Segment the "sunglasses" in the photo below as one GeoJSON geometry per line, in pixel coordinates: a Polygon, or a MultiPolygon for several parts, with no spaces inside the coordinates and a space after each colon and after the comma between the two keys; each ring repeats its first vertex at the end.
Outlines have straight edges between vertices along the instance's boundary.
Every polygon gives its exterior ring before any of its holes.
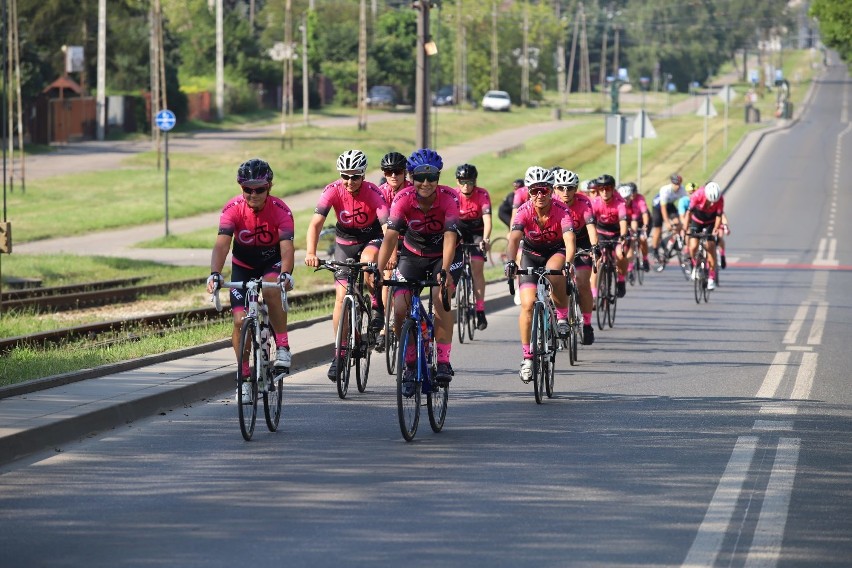
{"type": "Polygon", "coordinates": [[[348,180],[356,181],[361,179],[364,177],[363,174],[346,174],[340,173],[340,178],[345,181],[350,181],[348,180]]]}
{"type": "Polygon", "coordinates": [[[557,191],[564,192],[576,190],[578,189],[577,186],[571,185],[567,185],[565,186],[554,186],[554,187],[557,191]]]}
{"type": "Polygon", "coordinates": [[[413,181],[421,183],[424,182],[435,182],[439,181],[440,173],[419,173],[411,175],[413,181]]]}
{"type": "Polygon", "coordinates": [[[243,192],[250,195],[254,194],[261,195],[270,189],[267,185],[263,187],[254,188],[246,187],[242,187],[243,192]]]}
{"type": "Polygon", "coordinates": [[[549,193],[551,188],[547,186],[537,186],[529,188],[529,195],[534,196],[541,195],[545,195],[549,193]]]}
{"type": "Polygon", "coordinates": [[[404,171],[405,170],[399,169],[401,170],[382,170],[384,175],[387,176],[399,176],[403,175],[404,171]]]}
{"type": "Polygon", "coordinates": [[[459,179],[458,182],[461,185],[468,185],[475,186],[475,180],[461,179],[459,179]]]}

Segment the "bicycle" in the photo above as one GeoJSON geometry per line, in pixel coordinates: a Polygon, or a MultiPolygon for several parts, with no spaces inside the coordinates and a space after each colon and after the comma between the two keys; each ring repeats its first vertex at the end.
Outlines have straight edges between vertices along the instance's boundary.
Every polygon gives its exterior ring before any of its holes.
{"type": "Polygon", "coordinates": [[[338,394],[341,399],[345,399],[348,391],[352,367],[354,366],[357,388],[360,393],[365,392],[369,373],[371,354],[376,342],[376,332],[369,328],[372,317],[372,303],[368,292],[364,291],[363,273],[368,272],[376,273],[376,263],[357,262],[350,259],[345,262],[320,260],[319,265],[315,270],[325,269],[334,272],[339,269],[346,270],[346,289],[335,338],[335,363],[337,371],[336,384],[338,394]]]}
{"type": "Polygon", "coordinates": [[[696,262],[693,268],[693,273],[694,295],[696,303],[700,304],[702,299],[706,303],[708,302],[711,290],[707,287],[709,276],[709,267],[708,252],[706,248],[706,244],[708,240],[716,243],[716,237],[705,232],[690,232],[688,236],[692,238],[698,238],[699,242],[696,254],[696,262]]]}
{"type": "MultiPolygon", "coordinates": [[[[551,297],[552,286],[548,276],[565,274],[564,270],[558,270],[543,268],[528,267],[517,269],[517,275],[529,275],[537,277],[536,298],[533,308],[531,343],[530,347],[532,351],[532,379],[536,404],[542,404],[545,395],[549,398],[553,397],[555,377],[555,360],[558,347],[557,343],[556,324],[557,320],[553,303],[551,297]]],[[[514,296],[514,277],[508,280],[510,294],[514,296]]]]}
{"type": "Polygon", "coordinates": [[[487,256],[490,266],[504,266],[509,259],[506,252],[508,247],[508,241],[506,237],[497,237],[490,242],[488,248],[487,256]]]}
{"type": "MultiPolygon", "coordinates": [[[[574,366],[578,361],[578,345],[583,332],[583,322],[582,311],[579,304],[579,289],[576,280],[576,270],[572,264],[568,277],[568,312],[569,332],[567,337],[563,339],[562,346],[568,349],[570,366],[574,366]]],[[[592,249],[577,249],[575,256],[587,256],[592,255],[592,249]]],[[[597,274],[597,266],[593,261],[592,266],[592,270],[597,274]]]]}
{"type": "MultiPolygon", "coordinates": [[[[430,424],[433,431],[437,433],[442,430],[446,416],[448,401],[448,385],[439,383],[434,378],[437,371],[437,349],[434,333],[433,306],[431,288],[440,284],[427,275],[427,279],[414,281],[396,280],[386,280],[384,284],[400,287],[409,290],[411,294],[411,303],[409,313],[402,325],[398,340],[396,374],[398,421],[403,438],[409,442],[414,438],[419,424],[421,395],[426,395],[427,406],[430,424]],[[428,309],[424,307],[420,295],[424,287],[430,288],[428,305],[428,309]]],[[[442,304],[446,312],[450,312],[449,298],[444,288],[441,295],[442,304]]]]}
{"type": "Polygon", "coordinates": [[[686,280],[690,280],[691,276],[691,266],[688,255],[686,252],[686,242],[681,230],[679,223],[675,223],[674,230],[662,232],[661,240],[662,246],[656,251],[657,265],[654,270],[657,272],[662,272],[670,260],[677,256],[678,263],[686,280]]]}
{"type": "Polygon", "coordinates": [[[317,251],[324,251],[327,257],[333,259],[336,246],[336,225],[330,225],[322,228],[319,235],[317,246],[317,251]]]}
{"type": "Polygon", "coordinates": [[[598,241],[601,249],[600,267],[597,271],[597,300],[595,305],[596,315],[599,330],[603,330],[606,324],[612,329],[616,317],[617,303],[618,298],[616,293],[617,273],[614,248],[618,240],[602,239],[598,241]]]}
{"type": "Polygon", "coordinates": [[[478,250],[480,245],[471,243],[459,243],[462,251],[462,268],[456,288],[456,316],[457,330],[460,343],[464,343],[465,331],[470,340],[473,341],[476,328],[476,318],[474,284],[471,261],[471,250],[478,250]]]}
{"type": "Polygon", "coordinates": [[[268,430],[273,432],[277,430],[281,416],[283,383],[283,377],[287,372],[275,375],[274,363],[277,351],[274,331],[269,320],[268,309],[263,300],[263,288],[276,288],[280,290],[283,308],[288,311],[287,291],[278,283],[264,281],[261,277],[246,281],[235,281],[220,283],[213,295],[213,300],[217,311],[221,311],[222,307],[218,293],[221,288],[238,289],[245,292],[245,300],[246,312],[242,322],[240,331],[239,354],[237,364],[237,403],[240,428],[243,438],[248,442],[252,437],[256,421],[258,394],[263,393],[264,414],[268,430]],[[246,402],[242,396],[244,385],[249,385],[250,401],[246,402]],[[242,373],[243,365],[248,360],[250,372],[246,377],[242,373]]]}
{"type": "Polygon", "coordinates": [[[644,235],[640,237],[640,232],[631,230],[630,234],[631,238],[631,248],[632,260],[631,258],[632,270],[628,270],[628,280],[632,286],[633,284],[638,282],[639,285],[643,285],[644,281],[644,270],[642,264],[642,258],[640,242],[640,238],[645,238],[644,235]]]}
{"type": "Polygon", "coordinates": [[[384,337],[383,336],[386,367],[389,375],[396,375],[396,361],[398,345],[398,339],[396,335],[393,331],[393,290],[391,289],[388,294],[389,304],[385,311],[384,337]]]}

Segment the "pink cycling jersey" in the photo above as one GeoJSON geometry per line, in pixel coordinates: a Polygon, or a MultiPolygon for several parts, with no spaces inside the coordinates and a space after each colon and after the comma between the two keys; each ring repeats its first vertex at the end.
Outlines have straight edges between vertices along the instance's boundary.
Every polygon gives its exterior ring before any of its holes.
{"type": "Polygon", "coordinates": [[[218,234],[233,236],[233,246],[232,259],[234,264],[248,268],[260,268],[272,261],[280,260],[280,242],[294,239],[294,222],[291,210],[280,198],[268,195],[264,207],[257,213],[250,207],[242,195],[238,195],[229,201],[222,210],[219,223],[218,234]]]}
{"type": "Polygon", "coordinates": [[[570,205],[566,204],[572,217],[572,220],[578,240],[589,238],[587,225],[594,225],[596,221],[591,201],[589,198],[583,195],[577,194],[570,205]]]}
{"type": "Polygon", "coordinates": [[[512,225],[512,231],[517,230],[523,232],[523,249],[540,254],[547,254],[558,248],[564,248],[564,233],[574,231],[575,227],[572,215],[568,207],[560,201],[553,200],[543,226],[539,224],[539,218],[533,203],[528,201],[519,208],[512,225]]]}
{"type": "Polygon", "coordinates": [[[646,200],[644,196],[638,193],[634,194],[629,205],[630,205],[631,212],[629,216],[631,220],[637,220],[641,225],[643,214],[649,213],[646,200]]]}
{"type": "Polygon", "coordinates": [[[714,223],[717,216],[724,214],[724,198],[720,196],[718,200],[714,203],[710,203],[706,198],[704,187],[701,187],[692,194],[689,204],[689,209],[691,212],[691,221],[697,224],[705,225],[714,223]]]}
{"type": "Polygon", "coordinates": [[[459,202],[459,213],[460,217],[459,228],[463,231],[482,236],[484,227],[482,217],[486,214],[491,214],[491,203],[489,193],[483,188],[477,186],[471,192],[469,196],[460,191],[458,192],[459,202]]]}
{"type": "Polygon", "coordinates": [[[515,190],[514,195],[512,209],[518,209],[522,205],[528,201],[529,196],[529,192],[527,186],[521,186],[515,190]]]}
{"type": "Polygon", "coordinates": [[[315,213],[327,216],[330,209],[334,207],[336,218],[336,242],[343,244],[354,244],[366,242],[382,236],[381,226],[386,222],[389,208],[382,194],[377,186],[371,182],[363,181],[357,193],[353,195],[347,190],[343,180],[338,180],[326,186],[315,209],[315,213]]]}
{"type": "Polygon", "coordinates": [[[403,185],[395,192],[388,182],[383,183],[378,187],[383,196],[389,208],[392,204],[393,200],[398,193],[407,188],[413,186],[412,182],[408,180],[404,180],[403,185]]]}
{"type": "Polygon", "coordinates": [[[440,257],[443,253],[443,240],[445,231],[458,231],[459,203],[456,191],[451,187],[440,185],[437,186],[435,199],[430,208],[425,212],[420,208],[417,191],[413,186],[401,190],[396,196],[392,204],[387,224],[388,228],[404,234],[403,244],[405,249],[414,255],[426,257],[440,257]]]}
{"type": "Polygon", "coordinates": [[[610,237],[620,234],[619,221],[628,219],[627,208],[624,199],[614,191],[609,201],[605,201],[602,196],[596,197],[592,202],[594,212],[596,219],[596,229],[601,236],[610,237]]]}

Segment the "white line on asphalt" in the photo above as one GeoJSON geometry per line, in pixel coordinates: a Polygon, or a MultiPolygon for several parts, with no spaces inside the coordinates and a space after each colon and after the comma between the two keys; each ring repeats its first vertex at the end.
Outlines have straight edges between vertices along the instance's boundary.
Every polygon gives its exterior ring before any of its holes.
{"type": "Polygon", "coordinates": [[[780,438],[772,470],[761,508],[760,514],[748,556],[745,563],[745,568],[774,568],[779,561],[781,548],[796,471],[800,445],[800,438],[780,438]]]}
{"type": "Polygon", "coordinates": [[[756,420],[752,429],[759,431],[788,431],[793,429],[793,420],[787,420],[779,421],[773,420],[756,420]]]}
{"type": "Polygon", "coordinates": [[[803,353],[802,360],[797,373],[794,387],[790,397],[793,400],[805,400],[809,399],[813,384],[817,363],[818,353],[803,353]]]}
{"type": "Polygon", "coordinates": [[[807,343],[810,345],[820,345],[827,317],[828,303],[824,301],[820,301],[817,305],[814,316],[814,320],[810,331],[807,343]]]}
{"type": "Polygon", "coordinates": [[[789,258],[785,257],[766,257],[762,259],[761,264],[785,264],[789,263],[789,258]]]}
{"type": "Polygon", "coordinates": [[[758,439],[756,436],[740,436],[737,441],[727,466],[721,478],[707,511],[685,560],[682,565],[686,567],[700,567],[713,566],[717,557],[727,531],[755,452],[758,439]]]}
{"type": "Polygon", "coordinates": [[[797,407],[788,403],[784,403],[780,404],[765,404],[760,407],[759,413],[762,415],[766,414],[787,416],[785,415],[795,415],[798,411],[797,407]]]}
{"type": "Polygon", "coordinates": [[[809,302],[803,302],[798,308],[783,340],[783,344],[796,344],[796,339],[806,317],[809,306],[809,302]]]}
{"type": "Polygon", "coordinates": [[[757,398],[770,398],[774,397],[782,380],[790,358],[791,353],[786,351],[781,352],[777,352],[772,362],[767,370],[764,380],[756,395],[757,398]]]}
{"type": "Polygon", "coordinates": [[[802,346],[790,345],[785,348],[789,351],[812,351],[814,347],[810,346],[802,346]]]}

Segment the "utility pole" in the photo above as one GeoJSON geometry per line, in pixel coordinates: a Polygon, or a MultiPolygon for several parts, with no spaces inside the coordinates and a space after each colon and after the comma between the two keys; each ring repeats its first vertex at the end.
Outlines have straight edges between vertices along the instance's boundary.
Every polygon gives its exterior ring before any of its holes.
{"type": "Polygon", "coordinates": [[[216,96],[217,116],[219,121],[223,120],[224,116],[224,48],[223,25],[223,0],[216,0],[216,13],[215,17],[216,25],[216,96]]]}
{"type": "Polygon", "coordinates": [[[302,34],[302,83],[303,115],[305,126],[309,126],[309,80],[308,61],[307,38],[307,14],[303,14],[302,23],[299,28],[302,34]]]}
{"type": "Polygon", "coordinates": [[[619,76],[618,74],[619,66],[619,37],[620,27],[617,23],[614,27],[614,44],[613,63],[613,67],[612,76],[617,80],[619,76]]]}
{"type": "Polygon", "coordinates": [[[586,20],[583,4],[580,2],[581,22],[581,44],[580,48],[581,52],[580,69],[580,92],[587,93],[591,93],[591,76],[586,20]]]}
{"type": "Polygon", "coordinates": [[[17,0],[11,0],[12,33],[13,41],[13,63],[15,71],[17,110],[18,140],[18,145],[20,152],[20,173],[22,193],[26,192],[25,167],[26,156],[24,151],[22,98],[20,56],[20,43],[18,29],[17,0]]]}
{"type": "Polygon", "coordinates": [[[571,89],[573,82],[573,76],[575,64],[575,59],[579,30],[580,16],[582,9],[582,3],[580,3],[578,7],[578,12],[574,22],[574,27],[572,37],[572,42],[569,60],[567,78],[564,93],[563,106],[567,107],[571,89]]]}
{"type": "Polygon", "coordinates": [[[367,130],[367,107],[366,103],[367,91],[367,25],[366,0],[360,0],[359,13],[359,34],[358,57],[358,91],[357,95],[358,117],[358,130],[367,130]]]}
{"type": "Polygon", "coordinates": [[[525,0],[524,4],[523,21],[522,52],[522,60],[521,97],[521,103],[525,106],[529,106],[529,44],[528,40],[529,26],[529,0],[525,0]]]}
{"type": "Polygon", "coordinates": [[[463,90],[462,78],[463,54],[463,39],[464,27],[462,22],[463,8],[463,0],[456,0],[456,45],[454,63],[453,94],[453,105],[458,111],[463,90]]]}
{"type": "Polygon", "coordinates": [[[498,40],[497,33],[498,29],[497,8],[497,0],[492,0],[492,27],[491,50],[491,71],[490,90],[497,90],[499,87],[499,76],[498,65],[499,61],[498,52],[498,40]]]}
{"type": "Polygon", "coordinates": [[[104,140],[106,128],[106,108],[105,85],[106,36],[106,0],[99,0],[98,19],[97,71],[97,140],[104,140]]]}
{"type": "Polygon", "coordinates": [[[600,65],[599,83],[602,100],[602,106],[605,99],[606,91],[606,78],[607,56],[606,56],[608,36],[608,19],[604,20],[602,43],[600,65]]]}
{"type": "Polygon", "coordinates": [[[249,11],[249,22],[251,34],[254,35],[255,8],[255,0],[250,0],[249,11]]]}
{"type": "Polygon", "coordinates": [[[151,126],[152,144],[157,148],[157,169],[159,170],[161,165],[160,144],[160,129],[155,126],[154,118],[160,109],[160,77],[159,66],[160,62],[159,51],[159,0],[154,0],[149,16],[150,25],[149,38],[150,84],[150,113],[149,117],[151,126]]]}
{"type": "Polygon", "coordinates": [[[555,2],[555,14],[556,20],[559,24],[560,28],[560,32],[559,41],[557,47],[557,92],[561,95],[562,107],[566,105],[565,84],[565,46],[567,39],[565,35],[565,22],[562,21],[561,9],[560,2],[555,2]]]}
{"type": "Polygon", "coordinates": [[[291,15],[291,0],[286,0],[285,7],[285,28],[284,53],[282,75],[282,93],[281,137],[282,149],[285,145],[286,141],[288,112],[291,101],[292,85],[290,71],[292,64],[292,54],[293,48],[292,44],[291,15]]]}
{"type": "Polygon", "coordinates": [[[431,99],[429,95],[430,89],[429,57],[426,51],[426,44],[431,41],[429,26],[429,21],[431,5],[431,0],[416,0],[411,6],[418,11],[417,18],[416,70],[415,104],[416,124],[415,143],[418,148],[430,147],[430,127],[429,129],[431,99]]]}

